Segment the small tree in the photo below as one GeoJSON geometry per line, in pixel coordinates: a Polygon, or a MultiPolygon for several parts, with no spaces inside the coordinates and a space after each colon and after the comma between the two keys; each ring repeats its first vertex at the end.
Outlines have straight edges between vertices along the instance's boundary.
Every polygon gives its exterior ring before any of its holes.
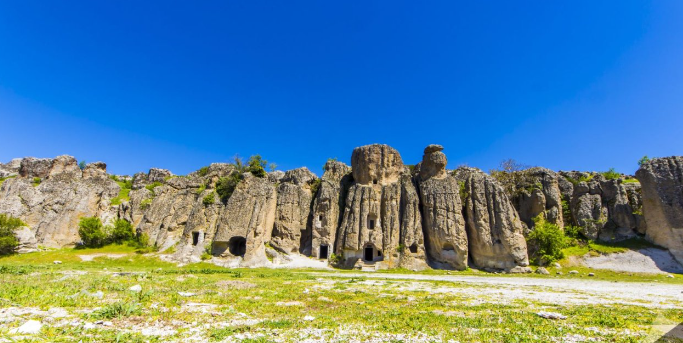
{"type": "Polygon", "coordinates": [[[600,173],[608,180],[611,180],[620,178],[621,176],[622,175],[617,172],[616,172],[614,168],[610,168],[608,171],[600,173]]]}
{"type": "Polygon", "coordinates": [[[19,243],[17,239],[14,234],[14,231],[18,228],[27,225],[18,218],[13,217],[5,214],[0,214],[0,255],[8,255],[13,253],[19,243]]]}
{"type": "Polygon", "coordinates": [[[83,170],[86,168],[86,162],[87,161],[83,160],[79,162],[79,167],[82,171],[83,170]]]}
{"type": "Polygon", "coordinates": [[[638,165],[641,166],[646,163],[648,163],[651,159],[646,155],[644,156],[638,161],[638,165]]]}
{"type": "Polygon", "coordinates": [[[110,238],[111,242],[117,243],[121,243],[133,241],[135,237],[135,231],[131,223],[124,219],[118,219],[114,222],[114,226],[111,230],[111,234],[110,238]]]}
{"type": "Polygon", "coordinates": [[[216,185],[216,191],[220,197],[220,198],[223,203],[227,203],[227,201],[234,191],[241,180],[242,175],[238,172],[232,172],[229,176],[220,178],[216,185]]]}
{"type": "Polygon", "coordinates": [[[528,236],[528,243],[532,251],[532,258],[538,265],[545,265],[563,258],[564,256],[562,249],[567,248],[567,240],[562,230],[556,225],[548,222],[540,215],[534,218],[535,225],[533,231],[530,232],[528,236]]]}
{"type": "Polygon", "coordinates": [[[518,187],[527,179],[527,174],[524,170],[530,168],[527,166],[519,163],[513,159],[508,159],[501,162],[498,169],[493,169],[489,171],[490,175],[499,181],[509,196],[513,196],[516,192],[518,187]]]}
{"type": "Polygon", "coordinates": [[[98,247],[103,245],[106,243],[107,235],[103,228],[103,225],[100,219],[96,217],[84,217],[80,219],[79,226],[79,235],[84,245],[88,247],[98,247]]]}
{"type": "Polygon", "coordinates": [[[250,157],[248,163],[248,169],[253,175],[258,177],[263,178],[267,176],[265,169],[268,163],[266,160],[262,159],[262,157],[258,154],[250,157]]]}

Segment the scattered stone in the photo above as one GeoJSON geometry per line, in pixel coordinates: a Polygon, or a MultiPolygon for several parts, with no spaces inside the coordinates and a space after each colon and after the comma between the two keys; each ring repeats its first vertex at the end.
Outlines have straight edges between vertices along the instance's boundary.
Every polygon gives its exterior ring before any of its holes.
{"type": "Polygon", "coordinates": [[[537,268],[535,272],[538,274],[547,275],[549,275],[550,274],[548,270],[547,269],[543,267],[538,267],[540,268],[537,268]]]}
{"type": "Polygon", "coordinates": [[[29,320],[22,325],[18,328],[13,329],[8,333],[13,334],[34,334],[39,333],[42,327],[42,323],[40,321],[34,320],[29,320]]]}
{"type": "Polygon", "coordinates": [[[312,321],[316,318],[315,317],[308,315],[304,317],[303,320],[308,321],[312,321]]]}
{"type": "Polygon", "coordinates": [[[595,276],[595,274],[593,273],[588,273],[588,276],[591,277],[595,276]]]}
{"type": "Polygon", "coordinates": [[[332,299],[322,296],[317,299],[318,301],[329,302],[335,302],[332,299]]]}
{"type": "Polygon", "coordinates": [[[552,265],[556,268],[562,268],[562,266],[558,263],[556,262],[552,265]]]}
{"type": "Polygon", "coordinates": [[[670,278],[674,278],[674,276],[670,274],[669,274],[665,277],[670,278]]]}
{"type": "Polygon", "coordinates": [[[556,274],[558,275],[562,275],[564,274],[560,271],[557,271],[556,274]]]}
{"type": "Polygon", "coordinates": [[[306,305],[302,302],[298,301],[291,301],[287,302],[278,302],[274,305],[279,306],[287,307],[292,306],[302,306],[306,305]]]}
{"type": "Polygon", "coordinates": [[[547,319],[559,319],[563,320],[567,318],[567,317],[559,313],[542,311],[537,313],[540,317],[547,319]]]}
{"type": "Polygon", "coordinates": [[[56,260],[52,262],[54,263],[52,264],[62,264],[62,261],[56,260]]]}
{"type": "Polygon", "coordinates": [[[572,270],[568,273],[571,274],[578,274],[578,271],[574,270],[572,270]]]}
{"type": "Polygon", "coordinates": [[[197,293],[188,292],[184,292],[180,291],[178,292],[177,292],[180,296],[187,297],[195,296],[196,294],[197,293]]]}
{"type": "Polygon", "coordinates": [[[305,294],[306,294],[310,293],[309,289],[306,288],[303,292],[305,294]]]}
{"type": "Polygon", "coordinates": [[[140,292],[142,289],[141,285],[137,284],[138,285],[135,285],[129,288],[130,291],[136,292],[140,292]]]}

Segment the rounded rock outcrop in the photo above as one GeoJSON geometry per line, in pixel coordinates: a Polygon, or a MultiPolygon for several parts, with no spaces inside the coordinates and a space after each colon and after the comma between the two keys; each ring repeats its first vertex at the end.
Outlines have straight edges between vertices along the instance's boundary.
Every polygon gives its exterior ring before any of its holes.
{"type": "Polygon", "coordinates": [[[364,185],[377,184],[384,185],[393,183],[399,180],[400,175],[404,170],[403,162],[400,155],[397,150],[387,145],[377,144],[373,144],[355,148],[353,151],[351,160],[353,177],[356,183],[364,185]]]}

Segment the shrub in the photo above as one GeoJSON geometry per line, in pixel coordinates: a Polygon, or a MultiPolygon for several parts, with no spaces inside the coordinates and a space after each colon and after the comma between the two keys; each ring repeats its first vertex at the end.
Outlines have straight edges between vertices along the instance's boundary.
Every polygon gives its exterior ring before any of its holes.
{"type": "Polygon", "coordinates": [[[107,235],[103,227],[102,223],[100,219],[96,217],[84,217],[80,219],[78,232],[81,239],[84,245],[88,247],[98,247],[103,245],[106,243],[107,235]]]}
{"type": "Polygon", "coordinates": [[[120,181],[118,179],[115,175],[111,175],[110,178],[115,181],[116,181],[120,188],[119,193],[116,197],[111,199],[111,205],[117,205],[124,201],[129,201],[129,194],[132,188],[132,180],[120,181]]]}
{"type": "Polygon", "coordinates": [[[533,261],[539,265],[545,265],[563,258],[564,256],[562,251],[567,245],[567,240],[563,232],[557,225],[549,223],[542,218],[542,216],[534,218],[535,225],[533,231],[530,232],[528,236],[528,241],[533,251],[532,256],[533,261]]]}
{"type": "Polygon", "coordinates": [[[617,172],[616,172],[614,168],[610,168],[608,171],[600,173],[608,180],[611,180],[620,178],[621,176],[621,174],[617,172]]]}
{"type": "Polygon", "coordinates": [[[313,197],[315,197],[319,189],[322,182],[323,181],[319,178],[312,180],[309,184],[310,186],[310,190],[313,197]]]}
{"type": "Polygon", "coordinates": [[[0,177],[0,186],[2,185],[4,181],[11,178],[15,178],[16,176],[17,175],[13,175],[5,177],[0,177]]]}
{"type": "Polygon", "coordinates": [[[123,317],[127,317],[132,315],[141,314],[141,308],[138,303],[128,302],[119,302],[111,304],[105,306],[93,313],[93,316],[98,319],[110,319],[123,317]]]}
{"type": "Polygon", "coordinates": [[[163,183],[156,181],[152,183],[145,186],[145,188],[152,192],[152,196],[156,196],[155,192],[155,188],[163,185],[161,184],[163,183]]]}
{"type": "Polygon", "coordinates": [[[489,172],[490,175],[499,181],[509,196],[515,195],[517,191],[517,186],[525,182],[528,174],[525,170],[530,167],[522,164],[521,164],[512,159],[508,159],[501,162],[498,169],[491,169],[489,172]]]}
{"type": "Polygon", "coordinates": [[[14,231],[18,228],[27,225],[18,218],[13,217],[9,215],[4,214],[0,214],[0,255],[8,255],[13,253],[19,243],[17,239],[14,234],[14,231]]]}
{"type": "Polygon", "coordinates": [[[267,166],[268,162],[261,157],[261,156],[257,154],[250,157],[248,161],[248,168],[251,173],[255,176],[262,178],[266,177],[267,175],[265,168],[267,166]]]}
{"type": "Polygon", "coordinates": [[[339,255],[332,253],[329,260],[332,264],[338,264],[342,261],[343,257],[342,255],[339,255]]]}
{"type": "Polygon", "coordinates": [[[84,170],[86,167],[86,162],[87,161],[83,160],[79,162],[79,166],[80,170],[84,170]]]}
{"type": "Polygon", "coordinates": [[[240,173],[234,172],[228,176],[220,178],[216,185],[216,190],[222,202],[226,203],[234,191],[241,180],[242,177],[240,173]]]}
{"type": "Polygon", "coordinates": [[[209,171],[209,167],[208,166],[204,166],[199,169],[198,172],[197,172],[200,177],[203,177],[207,175],[209,171]]]}
{"type": "Polygon", "coordinates": [[[197,190],[196,192],[198,195],[202,193],[205,189],[206,191],[207,186],[206,184],[202,184],[197,190]]]}
{"type": "Polygon", "coordinates": [[[131,223],[124,219],[117,219],[114,224],[110,231],[111,233],[109,241],[116,243],[121,243],[133,241],[135,237],[135,231],[131,223]]]}
{"type": "Polygon", "coordinates": [[[144,210],[150,207],[152,201],[153,200],[148,198],[141,201],[140,205],[140,209],[144,210]]]}
{"type": "Polygon", "coordinates": [[[34,177],[32,181],[34,187],[38,186],[42,181],[40,177],[34,177]]]}
{"type": "Polygon", "coordinates": [[[638,165],[641,166],[646,163],[648,163],[651,159],[646,155],[644,156],[640,159],[639,158],[638,165]]]}
{"type": "Polygon", "coordinates": [[[209,193],[211,194],[206,195],[203,199],[203,203],[206,207],[206,205],[211,205],[215,203],[215,193],[213,192],[209,193]]]}

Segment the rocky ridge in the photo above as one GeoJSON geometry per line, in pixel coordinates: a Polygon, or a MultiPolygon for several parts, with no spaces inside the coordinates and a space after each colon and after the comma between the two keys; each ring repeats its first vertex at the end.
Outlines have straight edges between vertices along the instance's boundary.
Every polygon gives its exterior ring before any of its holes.
{"type": "Polygon", "coordinates": [[[0,211],[22,219],[28,226],[17,231],[22,252],[34,250],[39,246],[58,247],[78,245],[78,222],[81,217],[96,216],[108,224],[119,217],[130,221],[139,233],[148,235],[150,243],[162,250],[175,249],[172,259],[186,263],[208,258],[214,263],[230,266],[268,266],[288,260],[286,256],[300,254],[323,260],[331,259],[340,266],[376,269],[402,267],[417,270],[427,268],[463,269],[471,267],[527,273],[528,260],[525,233],[533,229],[534,218],[540,217],[561,227],[568,225],[579,226],[590,239],[613,240],[642,236],[668,249],[683,262],[683,191],[683,158],[675,157],[653,160],[644,164],[636,174],[638,180],[624,177],[608,179],[600,173],[556,172],[543,168],[526,169],[511,191],[495,178],[477,169],[463,167],[453,171],[446,170],[447,160],[441,145],[425,147],[422,161],[413,170],[405,165],[398,151],[386,145],[374,144],[354,149],[350,166],[331,160],[327,162],[321,179],[304,167],[286,172],[275,171],[262,178],[228,164],[216,163],[185,176],[173,175],[169,170],[155,169],[129,177],[111,177],[102,162],[90,163],[82,171],[74,157],[62,156],[52,159],[22,158],[0,165],[0,211]],[[221,199],[218,193],[219,184],[228,177],[240,180],[228,198],[221,199]],[[129,193],[124,192],[121,180],[130,180],[129,193]]]}

